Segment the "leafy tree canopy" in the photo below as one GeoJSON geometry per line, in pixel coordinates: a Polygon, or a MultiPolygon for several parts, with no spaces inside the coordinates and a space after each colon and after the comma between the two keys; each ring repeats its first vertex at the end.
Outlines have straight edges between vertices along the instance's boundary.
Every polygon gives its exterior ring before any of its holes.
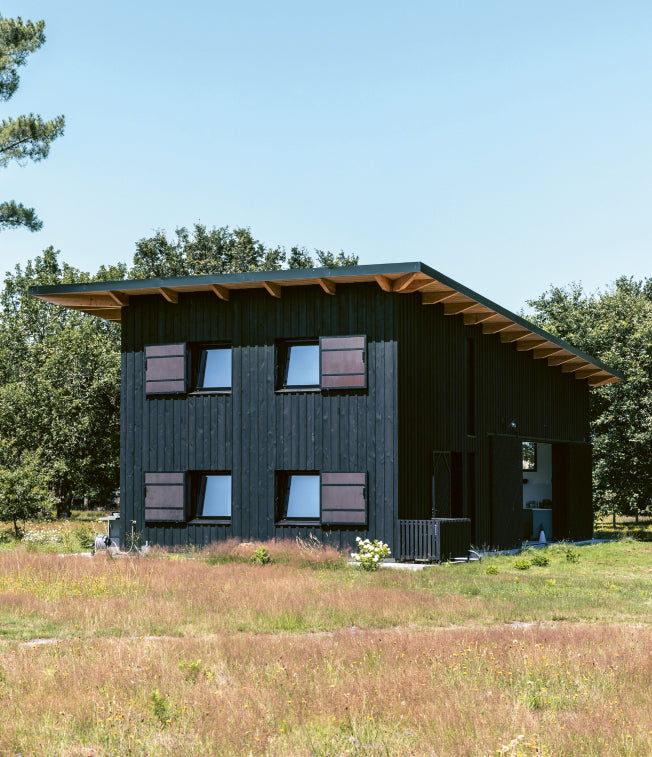
{"type": "MultiPolygon", "coordinates": [[[[158,231],[152,237],[140,239],[137,243],[129,278],[166,277],[176,277],[211,274],[279,270],[285,267],[295,268],[315,268],[315,262],[305,248],[292,247],[289,254],[280,246],[268,247],[254,238],[249,228],[237,227],[232,229],[227,226],[207,230],[204,225],[195,224],[190,232],[185,226],[175,230],[175,239],[169,240],[164,231],[158,231]]],[[[358,257],[340,252],[337,256],[330,252],[315,250],[316,265],[320,267],[352,266],[358,264],[358,257]]]]}
{"type": "Polygon", "coordinates": [[[634,514],[652,509],[652,279],[638,281],[622,276],[603,292],[587,294],[578,283],[565,288],[554,287],[537,299],[527,302],[534,310],[534,321],[547,330],[599,359],[625,376],[626,381],[592,390],[590,410],[592,437],[594,448],[594,490],[595,506],[598,511],[634,514]]]}
{"type": "MultiPolygon", "coordinates": [[[[39,115],[29,114],[0,121],[0,168],[7,166],[12,160],[22,164],[28,160],[38,161],[47,157],[52,142],[64,132],[65,117],[61,115],[45,122],[39,115]]],[[[35,51],[45,42],[44,21],[23,21],[20,17],[9,19],[0,15],[0,101],[8,101],[17,90],[19,83],[18,68],[26,63],[28,55],[35,51]]],[[[42,224],[34,210],[14,201],[0,202],[0,230],[22,226],[34,231],[41,230],[42,224]]]]}

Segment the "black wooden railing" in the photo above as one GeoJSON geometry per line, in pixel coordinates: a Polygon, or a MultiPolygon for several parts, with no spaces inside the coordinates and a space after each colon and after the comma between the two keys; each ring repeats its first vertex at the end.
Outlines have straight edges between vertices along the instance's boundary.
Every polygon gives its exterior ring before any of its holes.
{"type": "Polygon", "coordinates": [[[470,546],[470,518],[437,518],[428,520],[399,519],[399,549],[395,559],[402,560],[421,560],[439,562],[448,560],[457,557],[467,557],[470,546]]]}

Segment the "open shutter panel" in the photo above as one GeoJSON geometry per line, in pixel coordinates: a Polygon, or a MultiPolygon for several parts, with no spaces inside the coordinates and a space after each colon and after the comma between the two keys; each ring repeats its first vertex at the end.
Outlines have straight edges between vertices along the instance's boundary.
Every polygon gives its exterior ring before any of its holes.
{"type": "Polygon", "coordinates": [[[163,473],[145,473],[145,520],[149,522],[185,522],[185,493],[184,486],[185,476],[183,472],[167,472],[163,473]]]}
{"type": "Polygon", "coordinates": [[[367,521],[366,502],[366,473],[329,473],[323,472],[321,476],[321,520],[323,524],[336,525],[365,525],[367,521]]]}
{"type": "Polygon", "coordinates": [[[353,389],[366,387],[366,336],[349,336],[345,337],[320,337],[320,363],[321,387],[325,389],[353,389]]]}
{"type": "Polygon", "coordinates": [[[157,394],[182,393],[186,392],[186,345],[182,343],[162,345],[145,346],[146,369],[146,395],[157,394]]]}

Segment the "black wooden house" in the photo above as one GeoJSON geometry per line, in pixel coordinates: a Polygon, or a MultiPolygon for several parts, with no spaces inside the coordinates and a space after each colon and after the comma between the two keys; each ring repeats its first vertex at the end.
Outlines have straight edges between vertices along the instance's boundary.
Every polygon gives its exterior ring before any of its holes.
{"type": "Polygon", "coordinates": [[[599,362],[420,262],[335,269],[298,270],[33,287],[33,296],[122,323],[121,523],[134,525],[148,543],[170,546],[207,543],[230,538],[257,540],[313,535],[347,549],[358,535],[387,541],[396,556],[432,557],[430,529],[462,524],[463,539],[477,546],[516,546],[545,520],[548,538],[590,538],[592,534],[591,469],[588,409],[589,389],[621,378],[599,362]]]}

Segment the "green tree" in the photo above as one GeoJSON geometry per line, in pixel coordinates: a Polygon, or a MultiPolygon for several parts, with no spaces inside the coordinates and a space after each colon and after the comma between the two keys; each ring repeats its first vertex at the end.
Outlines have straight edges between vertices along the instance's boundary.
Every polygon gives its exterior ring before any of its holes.
{"type": "Polygon", "coordinates": [[[0,465],[0,522],[12,522],[16,536],[20,537],[19,521],[34,520],[49,515],[53,502],[48,487],[47,477],[44,473],[38,455],[26,453],[19,459],[11,459],[12,455],[7,449],[6,445],[2,445],[4,449],[0,449],[0,458],[5,466],[0,465]]]}
{"type": "MultiPolygon", "coordinates": [[[[22,164],[28,160],[39,161],[47,157],[52,141],[63,134],[65,120],[62,114],[46,122],[38,115],[30,114],[6,119],[0,122],[0,167],[6,167],[12,160],[22,164]]],[[[25,64],[28,56],[39,48],[45,42],[44,21],[23,21],[20,17],[9,19],[0,15],[0,101],[7,101],[12,97],[19,85],[18,68],[25,64]]],[[[42,224],[34,210],[14,201],[0,202],[0,230],[22,226],[34,231],[41,230],[42,224]]]]}
{"type": "MultiPolygon", "coordinates": [[[[283,246],[268,247],[254,238],[249,228],[230,228],[226,226],[208,230],[204,225],[195,224],[191,232],[185,226],[175,230],[176,238],[169,240],[163,231],[156,232],[152,237],[140,239],[137,243],[132,266],[129,272],[129,278],[168,277],[258,271],[280,270],[285,266],[292,268],[311,268],[316,264],[305,248],[291,247],[289,258],[283,246]]],[[[358,264],[358,257],[340,252],[336,257],[333,253],[316,250],[315,255],[318,267],[350,266],[358,264]]]]}
{"type": "Polygon", "coordinates": [[[596,511],[637,515],[652,508],[652,278],[640,282],[623,276],[603,292],[587,294],[578,283],[565,288],[554,287],[537,299],[528,303],[534,310],[534,321],[547,330],[599,359],[625,376],[626,381],[591,389],[590,412],[594,459],[594,503],[596,511]]]}
{"type": "Polygon", "coordinates": [[[74,495],[105,499],[119,486],[119,432],[120,334],[118,325],[29,297],[28,286],[40,284],[67,284],[92,280],[125,278],[125,265],[101,270],[98,276],[93,277],[58,261],[58,253],[50,248],[23,269],[17,266],[13,274],[7,274],[0,303],[0,437],[5,443],[5,459],[16,460],[25,455],[38,455],[41,468],[56,498],[58,515],[68,514],[74,495]]]}

